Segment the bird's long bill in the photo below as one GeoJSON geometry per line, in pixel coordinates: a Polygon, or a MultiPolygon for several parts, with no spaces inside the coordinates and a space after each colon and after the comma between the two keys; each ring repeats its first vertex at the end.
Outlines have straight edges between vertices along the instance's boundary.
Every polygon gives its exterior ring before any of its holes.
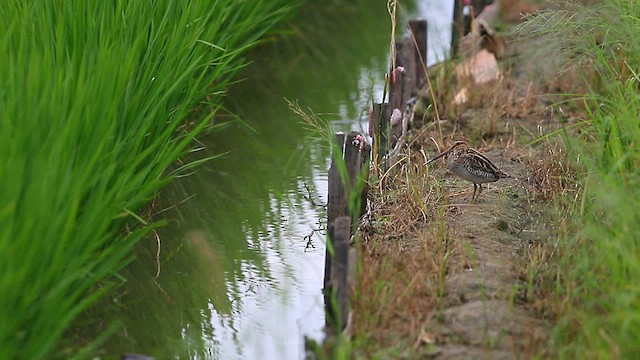
{"type": "Polygon", "coordinates": [[[451,149],[448,150],[443,152],[437,156],[431,159],[424,164],[427,165],[435,161],[449,153],[451,149]]]}

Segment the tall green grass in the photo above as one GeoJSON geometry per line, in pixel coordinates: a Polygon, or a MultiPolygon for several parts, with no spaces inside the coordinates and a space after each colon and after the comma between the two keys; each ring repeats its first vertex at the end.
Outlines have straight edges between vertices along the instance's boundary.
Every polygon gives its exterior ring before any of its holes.
{"type": "Polygon", "coordinates": [[[243,57],[290,8],[285,0],[153,1],[114,1],[8,0],[0,8],[0,208],[0,359],[35,359],[55,357],[67,345],[63,337],[73,320],[108,290],[106,279],[117,279],[117,271],[131,259],[131,245],[160,223],[146,225],[136,214],[173,175],[166,170],[189,150],[192,139],[207,126],[234,74],[245,64],[243,57]],[[195,107],[204,108],[209,115],[197,117],[190,114],[195,107]]]}
{"type": "Polygon", "coordinates": [[[640,1],[604,0],[596,8],[572,5],[569,11],[551,11],[537,15],[536,23],[545,25],[540,31],[548,31],[565,37],[564,50],[569,52],[589,73],[591,93],[586,100],[588,126],[583,128],[579,138],[566,137],[566,143],[580,167],[585,169],[582,179],[583,194],[581,203],[576,204],[574,224],[578,232],[559,242],[559,259],[555,260],[555,279],[558,321],[554,334],[554,350],[560,358],[632,359],[640,356],[640,90],[640,36],[640,1]]]}

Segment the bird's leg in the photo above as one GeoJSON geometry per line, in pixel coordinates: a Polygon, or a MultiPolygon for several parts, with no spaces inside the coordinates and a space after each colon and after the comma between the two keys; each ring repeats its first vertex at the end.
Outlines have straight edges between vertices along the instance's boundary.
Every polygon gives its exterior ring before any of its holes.
{"type": "Polygon", "coordinates": [[[477,184],[473,182],[474,188],[471,201],[473,203],[476,197],[477,184]]]}

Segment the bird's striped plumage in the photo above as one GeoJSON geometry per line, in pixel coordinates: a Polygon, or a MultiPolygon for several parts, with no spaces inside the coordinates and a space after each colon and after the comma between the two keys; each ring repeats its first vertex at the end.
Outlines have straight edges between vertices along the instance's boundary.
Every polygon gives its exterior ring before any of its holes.
{"type": "Polygon", "coordinates": [[[474,192],[472,196],[472,202],[476,197],[476,192],[479,187],[478,197],[482,191],[482,183],[494,182],[502,178],[508,177],[508,175],[502,171],[485,156],[474,149],[469,147],[467,143],[463,141],[456,141],[451,147],[426,163],[429,164],[444,156],[449,170],[458,176],[474,184],[474,192]]]}

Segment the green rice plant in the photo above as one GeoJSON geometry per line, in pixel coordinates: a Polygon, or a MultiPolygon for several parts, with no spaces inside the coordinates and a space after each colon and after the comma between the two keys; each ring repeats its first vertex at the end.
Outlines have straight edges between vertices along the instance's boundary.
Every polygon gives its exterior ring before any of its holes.
{"type": "Polygon", "coordinates": [[[173,175],[185,169],[180,168],[171,173],[166,170],[189,150],[193,137],[209,125],[230,80],[246,62],[243,57],[290,9],[287,1],[254,0],[184,1],[160,0],[152,3],[120,0],[109,1],[9,0],[0,9],[0,77],[3,83],[0,93],[0,292],[0,358],[40,359],[60,355],[69,344],[63,339],[74,319],[108,291],[112,284],[122,281],[116,273],[131,259],[131,245],[162,222],[150,224],[136,214],[173,175]],[[190,112],[199,105],[207,115],[196,118],[190,112]]]}
{"type": "Polygon", "coordinates": [[[562,50],[574,60],[572,66],[577,64],[587,70],[585,79],[596,79],[589,83],[591,93],[586,97],[588,126],[583,127],[579,138],[566,135],[566,144],[585,172],[581,174],[583,191],[582,201],[575,205],[575,234],[559,242],[558,256],[553,260],[554,267],[556,327],[554,333],[554,351],[560,358],[637,358],[640,353],[637,335],[640,331],[640,240],[640,194],[637,189],[640,184],[640,76],[640,39],[636,36],[640,23],[640,3],[635,1],[605,0],[594,9],[574,4],[566,11],[548,11],[537,15],[536,24],[545,24],[540,29],[551,33],[564,34],[562,50]]]}

